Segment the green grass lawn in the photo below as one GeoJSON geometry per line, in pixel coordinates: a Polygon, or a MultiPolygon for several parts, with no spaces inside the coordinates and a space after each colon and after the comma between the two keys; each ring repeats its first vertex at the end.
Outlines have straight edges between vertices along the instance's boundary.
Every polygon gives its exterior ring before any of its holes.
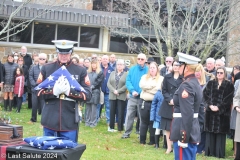
{"type": "MultiPolygon", "coordinates": [[[[146,145],[140,145],[137,135],[134,130],[130,138],[126,139],[121,139],[122,133],[118,132],[111,133],[107,131],[107,127],[105,119],[101,119],[101,120],[96,128],[85,127],[84,123],[81,123],[80,127],[78,143],[86,144],[87,148],[80,159],[85,160],[119,160],[117,159],[126,160],[168,160],[174,158],[173,153],[166,155],[165,153],[165,149],[161,148],[163,144],[160,144],[160,149],[156,149],[152,146],[146,145]]],[[[12,123],[18,125],[22,125],[24,130],[23,137],[37,136],[41,136],[43,132],[42,131],[42,127],[40,123],[41,116],[38,116],[38,121],[33,124],[28,124],[31,117],[31,110],[27,109],[27,105],[23,105],[21,113],[16,113],[15,111],[9,112],[3,112],[0,106],[0,116],[1,118],[4,114],[6,118],[7,117],[11,117],[12,123]]],[[[227,141],[226,154],[226,159],[234,159],[228,157],[233,155],[232,146],[232,140],[228,139],[227,141]]],[[[214,160],[218,158],[206,157],[201,155],[197,155],[197,160],[214,160]]]]}

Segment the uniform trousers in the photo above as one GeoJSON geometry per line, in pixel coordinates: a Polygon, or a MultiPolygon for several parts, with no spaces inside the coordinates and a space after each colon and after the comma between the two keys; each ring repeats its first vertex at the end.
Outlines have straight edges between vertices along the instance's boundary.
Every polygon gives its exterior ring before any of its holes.
{"type": "Polygon", "coordinates": [[[140,122],[141,120],[140,125],[140,143],[145,144],[146,142],[146,137],[148,129],[149,129],[150,135],[150,143],[154,144],[155,142],[154,135],[155,137],[155,128],[153,128],[153,121],[150,121],[150,115],[151,105],[152,101],[144,101],[142,105],[140,111],[139,109],[140,113],[140,122]]]}
{"type": "Polygon", "coordinates": [[[97,124],[97,104],[90,103],[86,103],[85,112],[86,113],[85,116],[85,124],[86,126],[95,127],[97,124]]]}
{"type": "Polygon", "coordinates": [[[68,139],[74,141],[72,142],[77,142],[77,134],[78,134],[77,130],[69,131],[57,131],[49,129],[45,127],[43,127],[43,136],[52,136],[59,137],[63,137],[70,138],[68,139]]]}
{"type": "Polygon", "coordinates": [[[196,160],[197,145],[196,144],[188,143],[188,147],[187,148],[183,148],[178,146],[178,142],[173,142],[174,152],[174,160],[196,160]]]}
{"type": "Polygon", "coordinates": [[[127,108],[126,118],[125,121],[125,134],[124,132],[123,136],[130,136],[131,132],[132,132],[135,116],[137,112],[139,113],[138,109],[142,102],[142,100],[140,98],[130,97],[128,101],[127,108]]]}
{"type": "Polygon", "coordinates": [[[110,108],[110,128],[113,129],[114,129],[115,121],[115,114],[117,118],[118,117],[117,121],[118,127],[118,131],[122,131],[123,130],[124,116],[125,109],[126,105],[126,102],[122,100],[116,99],[118,100],[109,100],[110,108]]]}

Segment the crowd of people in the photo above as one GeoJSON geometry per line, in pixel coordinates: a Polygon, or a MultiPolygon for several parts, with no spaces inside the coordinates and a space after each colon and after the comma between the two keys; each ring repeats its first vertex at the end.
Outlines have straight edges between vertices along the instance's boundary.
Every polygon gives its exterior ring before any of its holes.
{"type": "MultiPolygon", "coordinates": [[[[122,139],[130,138],[136,118],[137,118],[136,129],[136,133],[139,134],[139,143],[143,145],[147,144],[159,148],[159,142],[160,136],[164,136],[164,142],[162,147],[166,149],[166,155],[174,151],[176,160],[181,155],[195,159],[196,154],[203,154],[219,158],[225,158],[226,137],[233,138],[233,147],[235,160],[240,159],[240,131],[239,127],[240,119],[240,87],[239,83],[240,75],[240,65],[234,66],[231,73],[227,72],[224,60],[220,59],[207,58],[205,66],[201,65],[198,58],[180,53],[178,53],[178,59],[171,57],[166,57],[165,62],[165,66],[157,64],[152,57],[147,58],[146,55],[141,53],[137,55],[137,63],[129,68],[126,66],[124,60],[117,57],[113,54],[109,57],[108,55],[98,56],[94,54],[87,58],[79,58],[78,55],[72,54],[72,50],[67,50],[57,40],[56,44],[58,58],[48,64],[46,53],[32,54],[32,58],[27,52],[27,48],[23,46],[20,53],[15,53],[7,55],[7,62],[0,65],[0,72],[1,84],[4,94],[4,111],[11,111],[13,107],[20,114],[22,102],[28,100],[28,107],[32,109],[32,113],[30,123],[37,122],[37,114],[42,116],[45,135],[54,135],[51,131],[72,130],[76,130],[77,126],[66,122],[66,126],[53,126],[58,124],[50,121],[46,118],[54,112],[49,106],[58,104],[60,97],[60,91],[46,89],[41,95],[38,90],[33,89],[38,85],[60,66],[64,65],[74,73],[75,78],[78,77],[80,84],[90,91],[86,93],[80,92],[77,97],[70,97],[71,90],[65,99],[74,106],[76,102],[84,107],[84,120],[85,126],[92,127],[97,127],[98,122],[102,116],[102,110],[105,106],[105,115],[108,126],[107,131],[112,132],[123,132],[122,139]],[[59,99],[55,96],[59,91],[59,99]],[[84,78],[83,82],[79,78],[84,78]],[[117,123],[117,129],[114,128],[117,123]],[[69,55],[69,59],[65,57],[69,55]],[[79,72],[75,71],[79,68],[79,72]]],[[[67,110],[65,111],[71,115],[73,111],[67,110]]],[[[70,137],[76,132],[69,132],[70,137]]],[[[77,141],[76,136],[72,139],[77,141]]],[[[71,123],[75,123],[73,118],[71,123]]],[[[60,115],[55,114],[56,118],[60,115]]]]}

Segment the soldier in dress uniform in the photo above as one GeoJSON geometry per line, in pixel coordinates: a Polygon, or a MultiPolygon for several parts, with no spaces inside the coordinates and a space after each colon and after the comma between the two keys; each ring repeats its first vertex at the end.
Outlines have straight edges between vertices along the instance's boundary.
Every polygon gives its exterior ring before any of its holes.
{"type": "Polygon", "coordinates": [[[196,156],[197,146],[200,141],[201,136],[200,132],[200,128],[198,120],[198,115],[200,104],[202,100],[202,91],[199,83],[194,73],[200,59],[193,56],[178,52],[177,54],[179,58],[179,63],[181,64],[179,70],[180,74],[184,75],[184,81],[179,87],[176,91],[173,97],[174,104],[174,108],[173,119],[170,134],[170,138],[173,143],[175,158],[175,160],[180,160],[184,159],[191,160],[195,160],[196,156]]]}
{"type": "Polygon", "coordinates": [[[43,81],[53,73],[57,70],[64,65],[68,71],[77,81],[80,85],[84,88],[85,92],[79,92],[70,87],[69,83],[67,79],[62,80],[58,79],[58,82],[55,83],[53,88],[49,88],[42,90],[40,90],[39,94],[43,94],[44,100],[45,100],[45,104],[42,111],[41,123],[43,126],[44,136],[51,136],[66,137],[73,141],[77,142],[78,128],[79,124],[77,118],[79,118],[76,113],[77,101],[86,101],[90,100],[92,96],[90,86],[90,81],[88,77],[86,69],[76,64],[71,61],[71,55],[73,51],[73,45],[78,42],[64,40],[54,40],[53,43],[55,43],[56,49],[58,56],[58,60],[54,62],[46,64],[47,65],[42,66],[41,71],[39,77],[39,83],[43,81]]]}

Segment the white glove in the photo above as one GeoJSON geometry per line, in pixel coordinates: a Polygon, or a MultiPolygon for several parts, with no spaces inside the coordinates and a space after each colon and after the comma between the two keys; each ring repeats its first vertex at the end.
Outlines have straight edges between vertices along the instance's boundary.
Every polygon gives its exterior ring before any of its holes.
{"type": "Polygon", "coordinates": [[[68,96],[70,91],[70,85],[68,81],[64,76],[60,76],[56,82],[55,83],[53,89],[53,94],[56,96],[58,96],[63,93],[68,96]]]}
{"type": "Polygon", "coordinates": [[[187,148],[188,147],[188,143],[183,143],[179,141],[178,142],[178,146],[183,148],[187,148]]]}

